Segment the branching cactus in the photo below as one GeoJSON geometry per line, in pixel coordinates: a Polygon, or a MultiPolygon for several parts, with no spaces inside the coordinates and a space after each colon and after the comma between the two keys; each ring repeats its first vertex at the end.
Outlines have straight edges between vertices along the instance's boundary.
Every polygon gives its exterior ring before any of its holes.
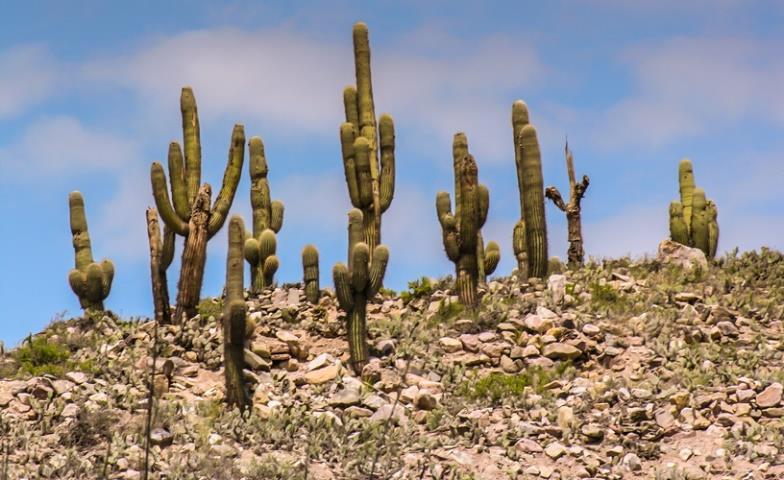
{"type": "Polygon", "coordinates": [[[478,305],[477,286],[484,281],[484,276],[492,274],[500,260],[500,249],[495,242],[490,242],[484,249],[481,230],[486,220],[489,206],[489,191],[485,186],[478,183],[478,169],[474,157],[468,153],[467,137],[462,133],[456,133],[453,142],[453,161],[455,180],[455,213],[451,212],[451,200],[448,192],[438,192],[436,199],[436,210],[442,229],[443,242],[448,258],[455,263],[456,273],[456,286],[460,300],[467,308],[474,308],[478,305]]]}
{"type": "Polygon", "coordinates": [[[226,296],[224,305],[223,322],[224,367],[226,390],[226,400],[229,405],[238,407],[243,410],[247,409],[251,402],[243,377],[244,361],[244,348],[246,332],[246,305],[243,292],[244,286],[244,274],[243,251],[245,228],[242,219],[238,216],[233,216],[229,223],[226,277],[226,296]]]}
{"type": "Polygon", "coordinates": [[[718,209],[715,203],[707,199],[703,189],[696,187],[693,170],[693,166],[690,160],[684,158],[679,165],[679,186],[681,201],[670,203],[670,235],[672,240],[678,243],[702,250],[709,259],[715,258],[717,251],[719,236],[719,228],[717,220],[718,209]]]}
{"type": "Polygon", "coordinates": [[[195,98],[191,87],[184,87],[180,98],[184,146],[184,154],[178,142],[171,142],[168,155],[169,180],[171,188],[171,200],[168,192],[166,175],[161,164],[155,161],[151,167],[151,177],[152,189],[157,209],[165,225],[162,268],[167,268],[173,258],[175,233],[185,238],[185,247],[183,253],[183,266],[178,284],[179,288],[175,318],[178,322],[184,313],[189,317],[195,315],[200,293],[204,266],[201,250],[206,248],[206,241],[217,233],[223,225],[235,195],[244,159],[244,130],[242,125],[235,125],[232,134],[227,163],[220,192],[210,208],[211,198],[200,198],[200,192],[211,193],[209,184],[201,185],[201,152],[199,120],[195,98]],[[207,211],[202,212],[207,215],[196,224],[204,226],[206,236],[198,235],[205,245],[195,244],[196,239],[192,234],[194,215],[198,204],[203,211],[206,202],[207,211]],[[198,264],[186,265],[186,257],[197,260],[198,264]]]}
{"type": "Polygon", "coordinates": [[[112,262],[106,259],[99,263],[94,262],[92,254],[91,244],[86,217],[83,196],[79,191],[69,193],[70,228],[71,229],[75,254],[75,268],[69,272],[69,283],[74,293],[78,296],[81,307],[85,310],[104,311],[103,302],[109,295],[114,274],[114,266],[112,262]]]}
{"type": "MultiPolygon", "coordinates": [[[[284,212],[283,202],[271,200],[269,184],[267,177],[268,173],[268,167],[264,151],[264,146],[261,137],[252,137],[249,142],[249,154],[250,158],[249,167],[251,182],[251,204],[253,212],[253,226],[252,237],[245,242],[253,241],[261,244],[261,236],[265,230],[269,229],[276,235],[282,227],[284,212]]],[[[267,275],[273,264],[268,265],[263,261],[252,262],[248,259],[251,264],[251,291],[257,293],[267,286],[271,285],[272,274],[267,275]],[[269,283],[265,280],[269,278],[269,283]]],[[[250,258],[262,258],[258,253],[250,258]]],[[[252,245],[249,250],[254,251],[252,245]]],[[[273,270],[277,270],[276,264],[273,270]]],[[[275,257],[275,262],[279,261],[275,257]]]]}
{"type": "MultiPolygon", "coordinates": [[[[544,189],[540,151],[535,128],[529,122],[529,116],[526,104],[519,100],[513,103],[512,116],[513,131],[515,146],[515,157],[521,208],[521,222],[517,225],[524,225],[525,231],[525,251],[519,250],[514,251],[519,261],[524,257],[528,260],[527,276],[542,278],[546,277],[548,264],[548,250],[544,203],[544,189]]],[[[519,266],[519,273],[522,279],[522,273],[525,269],[519,266]]],[[[517,239],[521,240],[522,236],[518,234],[517,239]]]]}
{"type": "Polygon", "coordinates": [[[385,113],[376,121],[370,69],[370,51],[367,25],[358,21],[353,28],[353,35],[356,85],[344,88],[344,103],[346,122],[341,125],[340,136],[345,175],[351,203],[363,213],[364,241],[371,250],[381,243],[381,215],[389,208],[394,194],[395,176],[395,138],[393,118],[385,113]]]}
{"type": "Polygon", "coordinates": [[[319,256],[317,248],[312,245],[306,245],[302,252],[303,275],[305,294],[308,301],[313,304],[318,304],[320,295],[319,276],[319,256]]]}
{"type": "Polygon", "coordinates": [[[569,183],[569,196],[568,203],[565,203],[560,193],[555,186],[548,186],[545,192],[545,196],[553,202],[560,210],[566,213],[568,228],[568,236],[569,246],[567,254],[568,256],[568,262],[571,267],[578,267],[583,264],[584,254],[583,240],[581,224],[581,201],[589,185],[589,176],[583,175],[582,180],[577,183],[574,167],[573,155],[566,142],[565,149],[565,153],[569,183]]]}
{"type": "Polygon", "coordinates": [[[341,308],[346,312],[349,350],[352,368],[359,376],[368,360],[366,313],[367,304],[382,286],[390,251],[385,245],[378,245],[372,251],[364,241],[364,231],[363,212],[358,209],[352,209],[348,215],[348,236],[349,240],[348,255],[348,267],[341,263],[336,264],[333,269],[333,277],[337,299],[341,308]]]}
{"type": "Polygon", "coordinates": [[[270,229],[265,229],[258,238],[248,238],[244,244],[244,255],[251,267],[251,272],[256,272],[255,278],[251,290],[254,293],[259,293],[264,289],[272,286],[274,282],[274,275],[279,267],[279,260],[276,254],[276,237],[274,231],[270,229]]]}

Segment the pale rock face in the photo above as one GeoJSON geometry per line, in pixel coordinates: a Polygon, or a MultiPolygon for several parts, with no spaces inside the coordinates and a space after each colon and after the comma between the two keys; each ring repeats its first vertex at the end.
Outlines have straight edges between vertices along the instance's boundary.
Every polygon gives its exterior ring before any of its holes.
{"type": "Polygon", "coordinates": [[[708,269],[708,263],[704,253],[699,249],[686,246],[670,240],[663,240],[659,245],[657,259],[663,263],[676,265],[688,270],[698,267],[705,271],[708,269]]]}

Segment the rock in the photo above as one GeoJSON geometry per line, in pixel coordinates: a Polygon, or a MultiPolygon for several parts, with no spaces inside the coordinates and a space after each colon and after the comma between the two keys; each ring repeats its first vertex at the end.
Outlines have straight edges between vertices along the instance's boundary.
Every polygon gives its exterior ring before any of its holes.
{"type": "Polygon", "coordinates": [[[658,250],[657,259],[665,264],[670,264],[679,266],[687,270],[690,270],[696,267],[706,271],[708,270],[708,263],[704,253],[701,250],[683,245],[670,240],[663,240],[659,245],[658,250]]]}
{"type": "Polygon", "coordinates": [[[470,352],[477,352],[480,346],[480,342],[477,336],[472,334],[462,334],[459,338],[462,344],[464,349],[470,352]]]}
{"type": "Polygon", "coordinates": [[[288,331],[284,330],[278,330],[276,333],[276,337],[277,339],[290,345],[299,345],[300,340],[298,336],[288,331]]]}
{"type": "Polygon", "coordinates": [[[665,409],[660,409],[655,414],[655,420],[658,426],[666,430],[672,427],[675,423],[675,419],[673,415],[669,411],[665,409]]]}
{"type": "Polygon", "coordinates": [[[757,406],[763,409],[776,406],[781,402],[784,389],[780,383],[776,382],[768,386],[760,393],[756,397],[757,406]]]}
{"type": "Polygon", "coordinates": [[[544,452],[547,456],[555,460],[562,456],[567,452],[566,447],[561,444],[557,442],[552,442],[545,448],[544,452]]]}
{"type": "Polygon", "coordinates": [[[545,319],[540,316],[536,314],[530,314],[526,316],[524,321],[526,328],[534,332],[542,334],[546,332],[554,326],[552,319],[545,319]]]}
{"type": "Polygon", "coordinates": [[[557,422],[560,427],[565,430],[571,427],[574,423],[574,413],[572,408],[567,406],[560,406],[557,411],[557,422]]]}
{"type": "Polygon", "coordinates": [[[478,340],[483,343],[490,342],[496,339],[497,335],[493,332],[487,331],[481,333],[477,336],[478,340]]]}
{"type": "MultiPolygon", "coordinates": [[[[52,382],[52,386],[57,395],[62,395],[67,392],[71,390],[75,385],[74,383],[67,380],[56,380],[52,382]]],[[[2,406],[1,401],[0,406],[2,406]]]]}
{"type": "Polygon", "coordinates": [[[642,465],[640,459],[636,454],[632,453],[627,453],[622,460],[622,464],[629,470],[633,472],[638,472],[642,470],[642,465]]]}
{"type": "Polygon", "coordinates": [[[548,279],[547,285],[547,289],[549,292],[554,303],[559,305],[563,300],[566,293],[566,279],[565,275],[551,275],[548,279]]]}
{"type": "Polygon", "coordinates": [[[81,372],[69,372],[65,374],[65,378],[78,385],[80,385],[87,381],[88,378],[87,375],[81,372]]]}
{"type": "Polygon", "coordinates": [[[330,355],[326,353],[322,353],[316,357],[307,364],[306,369],[308,372],[323,368],[324,367],[333,363],[335,359],[330,355]]]}
{"type": "Polygon", "coordinates": [[[509,374],[517,373],[520,369],[517,363],[508,356],[505,355],[500,358],[500,365],[502,369],[505,373],[511,373],[509,374]]]}
{"type": "Polygon", "coordinates": [[[530,439],[526,438],[520,438],[515,445],[516,450],[521,453],[539,453],[543,451],[543,448],[536,442],[530,439]]]}
{"type": "Polygon", "coordinates": [[[392,355],[395,351],[396,348],[395,341],[391,339],[381,339],[376,344],[376,349],[382,357],[392,355]]]}
{"type": "Polygon", "coordinates": [[[62,411],[60,415],[64,418],[73,418],[77,416],[80,410],[77,404],[70,403],[65,406],[62,411]]]}
{"type": "Polygon", "coordinates": [[[460,351],[463,349],[463,344],[460,340],[449,337],[444,337],[439,340],[439,344],[443,350],[447,353],[452,353],[460,351]]]}
{"type": "Polygon", "coordinates": [[[739,335],[739,331],[737,327],[733,323],[729,321],[719,321],[716,325],[721,334],[728,337],[736,337],[739,335]]]}
{"type": "Polygon", "coordinates": [[[5,408],[14,398],[13,393],[8,389],[4,383],[0,383],[0,407],[5,408]]]}
{"type": "Polygon", "coordinates": [[[387,422],[389,419],[402,427],[408,423],[408,419],[404,413],[404,409],[402,405],[397,405],[393,412],[392,404],[385,404],[378,409],[370,418],[369,420],[373,422],[387,422]]]}
{"type": "Polygon", "coordinates": [[[337,377],[340,368],[339,365],[331,365],[322,368],[307,372],[304,377],[306,382],[313,385],[322,384],[331,381],[337,377]]]}
{"type": "Polygon", "coordinates": [[[359,391],[354,388],[345,388],[340,390],[328,400],[329,405],[342,408],[359,404],[361,399],[359,391]]]}
{"type": "Polygon", "coordinates": [[[171,445],[174,437],[172,433],[165,429],[161,428],[154,428],[150,433],[150,443],[153,445],[157,445],[163,447],[171,445]]]}
{"type": "Polygon", "coordinates": [[[422,410],[433,410],[438,406],[438,402],[435,396],[426,390],[420,390],[417,394],[414,399],[414,404],[417,409],[422,410]]]}
{"type": "Polygon", "coordinates": [[[582,329],[582,332],[586,335],[590,337],[594,337],[599,335],[601,333],[601,329],[597,326],[589,323],[590,324],[585,324],[582,329]]]}
{"type": "Polygon", "coordinates": [[[601,441],[604,437],[605,433],[605,429],[601,425],[594,423],[590,423],[582,426],[581,433],[591,441],[601,441]]]}
{"type": "Polygon", "coordinates": [[[244,348],[244,360],[247,366],[254,370],[270,370],[270,364],[261,358],[261,357],[250,350],[244,348]]]}
{"type": "Polygon", "coordinates": [[[575,347],[564,343],[557,342],[546,345],[543,350],[543,355],[548,358],[554,360],[570,360],[579,357],[582,352],[575,347]]]}

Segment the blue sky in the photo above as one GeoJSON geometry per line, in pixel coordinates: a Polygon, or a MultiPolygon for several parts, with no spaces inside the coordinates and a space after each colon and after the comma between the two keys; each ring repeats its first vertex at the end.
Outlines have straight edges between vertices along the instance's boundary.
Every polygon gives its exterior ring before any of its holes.
{"type": "MultiPolygon", "coordinates": [[[[112,258],[118,270],[107,306],[124,316],[149,315],[151,308],[144,209],[152,203],[148,174],[151,161],[164,160],[170,139],[180,139],[179,87],[193,85],[201,115],[204,181],[219,185],[233,123],[244,123],[247,136],[260,135],[265,142],[273,198],[286,203],[284,226],[278,237],[279,282],[298,281],[301,276],[300,249],[309,242],[319,246],[323,285],[331,284],[331,266],[345,257],[347,197],[338,142],[343,86],[353,83],[351,25],[359,19],[370,24],[376,110],[394,115],[397,133],[397,183],[395,199],[384,218],[383,237],[392,250],[386,285],[399,289],[416,276],[449,274],[453,269],[442,250],[433,201],[438,190],[452,190],[451,136],[464,130],[480,168],[480,180],[491,189],[491,206],[484,237],[502,244],[501,275],[512,271],[511,232],[519,215],[510,124],[511,103],[519,97],[527,102],[542,145],[545,182],[566,189],[563,141],[568,134],[578,173],[591,175],[592,184],[583,203],[587,254],[597,257],[653,254],[659,241],[667,236],[667,203],[677,197],[677,163],[682,156],[693,159],[697,181],[719,205],[720,249],[784,248],[784,88],[783,31],[784,8],[780,2],[704,1],[631,2],[608,0],[559,2],[346,2],[21,2],[4,6],[0,43],[0,215],[5,226],[0,241],[0,340],[12,345],[28,333],[40,330],[56,313],[79,314],[78,303],[65,278],[73,262],[66,194],[77,189],[84,193],[95,258],[112,258]]],[[[218,294],[224,281],[225,229],[210,242],[203,294],[218,294]]],[[[566,232],[564,215],[547,205],[551,255],[565,256],[566,232]]],[[[249,181],[245,170],[232,210],[250,221],[249,181]]],[[[172,295],[180,266],[169,269],[172,295]]]]}

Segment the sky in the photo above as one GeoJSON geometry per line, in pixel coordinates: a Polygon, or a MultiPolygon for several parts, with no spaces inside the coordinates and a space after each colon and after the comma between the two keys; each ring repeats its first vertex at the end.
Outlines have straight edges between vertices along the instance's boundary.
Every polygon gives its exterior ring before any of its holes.
{"type": "MultiPolygon", "coordinates": [[[[351,27],[359,19],[369,24],[376,113],[388,112],[396,119],[396,195],[383,220],[383,240],[392,250],[385,285],[398,290],[419,276],[442,276],[454,270],[443,251],[435,209],[436,191],[453,189],[451,138],[463,130],[492,200],[483,238],[499,242],[503,256],[496,275],[512,271],[511,230],[520,216],[510,118],[513,100],[524,99],[540,138],[545,184],[568,190],[563,151],[567,135],[578,175],[588,174],[592,182],[582,203],[586,253],[595,258],[654,255],[659,241],[668,236],[668,204],[678,196],[677,169],[681,157],[693,160],[697,184],[719,205],[720,251],[784,247],[784,56],[784,3],[772,1],[713,0],[629,2],[618,0],[548,1],[388,1],[210,2],[204,1],[66,2],[42,1],[5,4],[0,39],[0,256],[0,340],[11,346],[57,317],[79,315],[79,302],[68,286],[67,275],[74,262],[68,219],[68,191],[83,192],[95,259],[111,258],[117,271],[106,306],[127,319],[152,314],[145,208],[153,203],[149,181],[150,163],[165,160],[169,141],[181,139],[180,87],[193,86],[200,113],[203,155],[202,181],[220,185],[233,124],[244,123],[246,136],[261,136],[266,148],[272,197],[286,204],[284,223],[278,237],[279,283],[301,281],[300,251],[309,242],[320,248],[321,286],[331,286],[331,266],[345,259],[348,200],[339,145],[343,87],[354,83],[351,27]]],[[[226,227],[209,243],[203,295],[219,295],[225,279],[226,227]]],[[[565,215],[548,203],[547,221],[551,255],[567,256],[565,215]]],[[[247,159],[232,210],[251,223],[247,159]]],[[[168,271],[172,297],[180,269],[177,260],[168,271]]]]}

